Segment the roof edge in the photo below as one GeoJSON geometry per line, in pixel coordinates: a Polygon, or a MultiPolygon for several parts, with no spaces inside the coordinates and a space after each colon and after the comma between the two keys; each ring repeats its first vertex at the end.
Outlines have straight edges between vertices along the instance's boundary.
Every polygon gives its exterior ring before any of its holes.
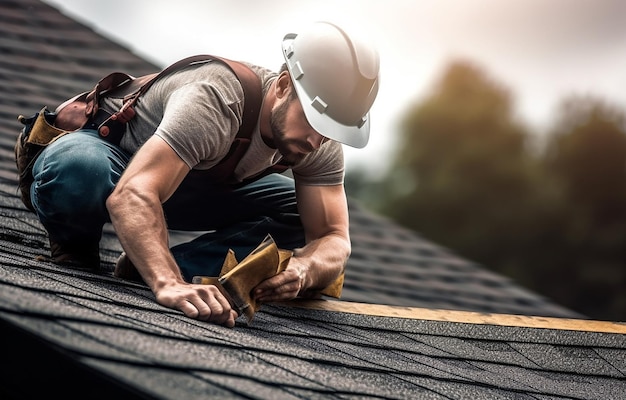
{"type": "Polygon", "coordinates": [[[626,334],[626,323],[618,322],[550,317],[503,314],[483,313],[478,312],[395,306],[341,301],[336,300],[304,299],[297,299],[292,301],[278,303],[283,306],[366,315],[386,317],[474,324],[532,328],[618,334],[626,334]]]}

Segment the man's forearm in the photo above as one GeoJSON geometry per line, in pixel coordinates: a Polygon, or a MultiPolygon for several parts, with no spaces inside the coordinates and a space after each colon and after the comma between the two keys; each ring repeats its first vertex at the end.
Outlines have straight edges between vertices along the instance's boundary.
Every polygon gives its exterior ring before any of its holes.
{"type": "Polygon", "coordinates": [[[344,236],[331,234],[311,242],[302,248],[295,251],[293,257],[304,269],[304,281],[301,291],[320,290],[325,288],[335,281],[344,270],[347,261],[351,251],[350,240],[344,236]]]}
{"type": "Polygon", "coordinates": [[[168,243],[168,233],[160,201],[144,196],[132,190],[114,191],[107,201],[107,205],[113,225],[124,250],[150,288],[154,291],[168,282],[183,282],[182,276],[169,250],[168,243]]]}

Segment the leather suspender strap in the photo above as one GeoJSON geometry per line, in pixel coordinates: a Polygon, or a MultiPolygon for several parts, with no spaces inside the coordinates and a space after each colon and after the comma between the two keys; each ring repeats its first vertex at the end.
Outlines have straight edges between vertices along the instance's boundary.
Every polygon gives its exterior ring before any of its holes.
{"type": "Polygon", "coordinates": [[[262,103],[262,91],[261,82],[257,75],[249,68],[241,63],[226,59],[220,58],[224,62],[230,67],[237,76],[241,83],[244,93],[244,109],[242,117],[242,124],[237,135],[238,137],[251,138],[253,130],[257,123],[259,116],[262,103]]]}

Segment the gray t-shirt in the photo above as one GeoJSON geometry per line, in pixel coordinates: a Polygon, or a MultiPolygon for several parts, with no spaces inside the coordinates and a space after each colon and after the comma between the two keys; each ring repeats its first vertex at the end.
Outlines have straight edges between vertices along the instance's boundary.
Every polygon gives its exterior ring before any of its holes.
{"type": "MultiPolygon", "coordinates": [[[[244,91],[234,73],[226,66],[219,62],[209,62],[188,67],[156,82],[139,100],[135,106],[136,116],[128,123],[127,130],[120,144],[123,149],[133,153],[154,134],[162,138],[191,169],[208,169],[217,164],[227,153],[242,121],[244,91]]],[[[293,176],[298,182],[308,185],[327,185],[342,184],[344,176],[343,150],[340,143],[329,140],[292,167],[293,176]]],[[[267,146],[262,139],[257,125],[254,131],[250,147],[235,170],[235,177],[240,180],[254,176],[281,160],[281,154],[267,146]]],[[[261,79],[264,96],[277,74],[264,68],[248,64],[261,79]]],[[[110,110],[118,110],[122,100],[108,98],[103,100],[102,106],[110,110]]]]}

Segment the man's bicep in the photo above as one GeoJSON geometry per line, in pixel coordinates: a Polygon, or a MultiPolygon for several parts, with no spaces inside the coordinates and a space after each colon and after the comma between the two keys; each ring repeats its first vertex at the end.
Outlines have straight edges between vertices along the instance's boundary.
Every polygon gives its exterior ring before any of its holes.
{"type": "Polygon", "coordinates": [[[317,239],[327,235],[336,235],[341,236],[348,240],[349,236],[349,220],[347,202],[344,187],[343,185],[320,186],[302,185],[297,184],[296,188],[298,207],[301,218],[305,231],[307,242],[317,239]]]}

